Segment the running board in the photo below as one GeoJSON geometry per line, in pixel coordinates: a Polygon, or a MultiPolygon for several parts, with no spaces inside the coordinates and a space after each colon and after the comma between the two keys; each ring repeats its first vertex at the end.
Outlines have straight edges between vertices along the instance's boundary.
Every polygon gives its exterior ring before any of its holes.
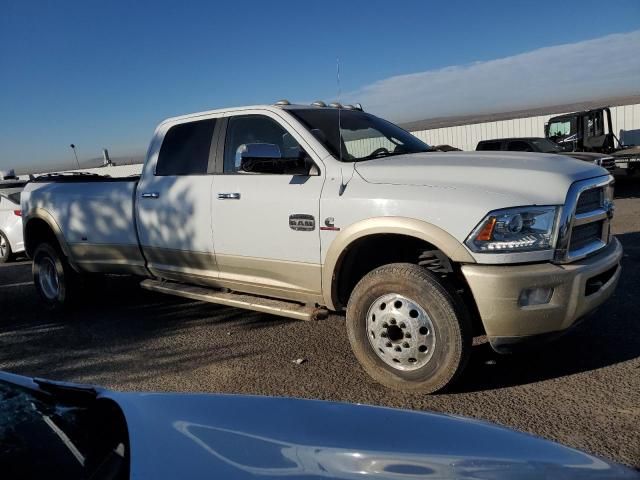
{"type": "Polygon", "coordinates": [[[329,313],[326,309],[308,306],[298,303],[241,293],[228,292],[197,286],[168,281],[161,281],[148,279],[141,282],[140,286],[146,290],[178,296],[195,300],[261,312],[306,321],[326,318],[329,313]]]}

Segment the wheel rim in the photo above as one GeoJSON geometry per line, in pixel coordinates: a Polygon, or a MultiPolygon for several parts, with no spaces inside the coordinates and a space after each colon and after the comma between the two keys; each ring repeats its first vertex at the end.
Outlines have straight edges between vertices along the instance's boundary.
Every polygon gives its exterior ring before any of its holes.
{"type": "Polygon", "coordinates": [[[436,341],[436,333],[432,322],[428,314],[417,302],[396,293],[390,293],[377,298],[370,307],[367,314],[367,336],[372,347],[377,356],[388,365],[395,369],[406,371],[417,370],[428,363],[434,352],[436,341]]]}
{"type": "Polygon", "coordinates": [[[6,256],[8,248],[7,242],[4,236],[0,234],[0,258],[4,258],[6,256]]]}
{"type": "Polygon", "coordinates": [[[57,299],[60,289],[58,273],[54,261],[49,257],[40,258],[39,265],[39,272],[38,279],[41,290],[46,297],[51,300],[57,299]]]}

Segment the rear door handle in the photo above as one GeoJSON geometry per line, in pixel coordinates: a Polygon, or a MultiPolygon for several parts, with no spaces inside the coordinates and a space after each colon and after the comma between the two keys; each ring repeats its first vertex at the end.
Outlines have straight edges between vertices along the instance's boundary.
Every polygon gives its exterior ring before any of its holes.
{"type": "Polygon", "coordinates": [[[142,198],[153,199],[158,199],[159,197],[159,193],[157,192],[146,192],[141,194],[142,198]]]}
{"type": "Polygon", "coordinates": [[[241,198],[241,197],[240,193],[218,193],[218,199],[222,200],[229,199],[233,199],[237,200],[241,198]]]}

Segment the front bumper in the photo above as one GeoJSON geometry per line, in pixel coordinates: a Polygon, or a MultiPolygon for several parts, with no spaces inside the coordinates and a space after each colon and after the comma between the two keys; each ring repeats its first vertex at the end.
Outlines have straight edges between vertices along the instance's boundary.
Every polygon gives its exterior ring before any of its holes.
{"type": "Polygon", "coordinates": [[[579,319],[606,301],[614,291],[621,274],[622,245],[613,236],[609,245],[596,255],[565,265],[557,265],[549,263],[509,266],[463,265],[462,270],[472,292],[489,341],[498,351],[500,345],[510,345],[542,335],[546,337],[567,330],[579,319]],[[554,288],[548,304],[521,306],[519,301],[522,291],[530,288],[554,288]]]}

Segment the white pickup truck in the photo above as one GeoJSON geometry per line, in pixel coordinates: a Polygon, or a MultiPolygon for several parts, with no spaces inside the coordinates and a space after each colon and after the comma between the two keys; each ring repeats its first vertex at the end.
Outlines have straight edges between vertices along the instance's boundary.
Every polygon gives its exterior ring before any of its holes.
{"type": "Polygon", "coordinates": [[[346,312],[346,327],[353,351],[364,369],[379,382],[392,388],[433,392],[448,386],[465,367],[474,334],[485,334],[496,352],[511,351],[520,343],[552,337],[570,328],[612,294],[620,277],[621,245],[609,232],[613,210],[613,179],[605,169],[586,162],[538,153],[502,152],[434,152],[428,145],[396,126],[352,106],[292,105],[285,101],[272,105],[217,110],[168,119],[159,125],[151,141],[141,177],[53,176],[29,183],[22,197],[26,251],[33,260],[34,285],[49,308],[63,308],[77,296],[83,276],[98,273],[134,274],[147,277],[140,285],[150,290],[301,319],[312,320],[333,312],[346,312]]]}

